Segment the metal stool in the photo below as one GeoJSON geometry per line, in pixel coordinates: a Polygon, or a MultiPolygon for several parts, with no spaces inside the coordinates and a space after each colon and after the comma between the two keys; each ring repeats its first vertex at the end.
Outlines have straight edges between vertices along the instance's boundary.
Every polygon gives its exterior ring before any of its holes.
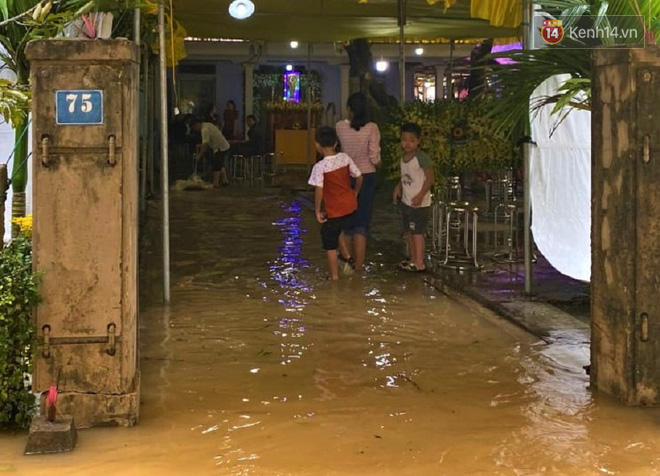
{"type": "Polygon", "coordinates": [[[277,154],[273,153],[268,153],[263,155],[264,161],[264,175],[269,176],[273,176],[277,174],[277,166],[278,162],[277,158],[277,154]]]}
{"type": "Polygon", "coordinates": [[[456,203],[461,202],[462,198],[462,187],[459,176],[453,176],[448,179],[448,184],[446,194],[446,202],[449,203],[453,202],[456,203]]]}
{"type": "Polygon", "coordinates": [[[495,207],[494,218],[495,231],[494,232],[494,243],[496,251],[492,259],[497,262],[506,263],[515,263],[523,261],[520,255],[517,230],[518,230],[518,207],[515,201],[507,203],[500,203],[495,207]],[[506,251],[497,251],[500,246],[499,229],[498,227],[500,216],[503,224],[508,224],[507,232],[502,241],[502,245],[506,245],[506,251]]]}
{"type": "Polygon", "coordinates": [[[238,166],[242,156],[239,154],[234,154],[229,158],[228,165],[228,169],[227,171],[229,179],[234,182],[238,179],[238,166]]]}
{"type": "Polygon", "coordinates": [[[236,154],[231,157],[231,173],[230,177],[232,181],[240,181],[248,179],[251,173],[250,170],[251,169],[250,164],[249,157],[244,155],[236,154]]]}
{"type": "Polygon", "coordinates": [[[517,189],[517,182],[514,178],[513,169],[507,169],[505,172],[498,174],[497,178],[487,180],[485,185],[486,191],[486,215],[491,216],[498,205],[504,203],[510,203],[516,199],[517,189]]]}
{"type": "Polygon", "coordinates": [[[446,205],[444,224],[445,233],[444,242],[444,260],[438,264],[442,267],[449,268],[461,271],[466,270],[477,270],[482,269],[477,260],[478,215],[479,209],[476,207],[471,207],[468,202],[452,202],[446,205]],[[451,241],[453,241],[453,250],[451,241]]]}
{"type": "Polygon", "coordinates": [[[444,219],[445,221],[446,206],[445,202],[437,200],[433,202],[431,210],[431,222],[429,242],[431,243],[432,256],[441,257],[444,249],[445,239],[444,241],[445,234],[444,219]]]}
{"type": "Polygon", "coordinates": [[[251,164],[251,173],[252,171],[251,179],[256,180],[261,180],[264,178],[265,160],[265,156],[260,154],[256,154],[251,156],[250,160],[251,164]]]}

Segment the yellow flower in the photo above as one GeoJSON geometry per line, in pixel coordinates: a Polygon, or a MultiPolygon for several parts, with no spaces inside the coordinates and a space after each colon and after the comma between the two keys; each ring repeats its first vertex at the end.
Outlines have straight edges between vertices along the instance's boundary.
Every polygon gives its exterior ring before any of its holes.
{"type": "MultiPolygon", "coordinates": [[[[306,112],[308,108],[307,102],[294,103],[296,102],[278,101],[274,101],[270,102],[266,102],[265,109],[270,112],[306,112]]],[[[323,111],[324,107],[322,103],[315,102],[311,104],[311,110],[315,112],[319,112],[323,111]]]]}
{"type": "Polygon", "coordinates": [[[32,238],[32,233],[33,225],[32,214],[30,214],[25,217],[18,217],[12,218],[12,223],[18,226],[21,233],[28,237],[28,238],[32,238]]]}

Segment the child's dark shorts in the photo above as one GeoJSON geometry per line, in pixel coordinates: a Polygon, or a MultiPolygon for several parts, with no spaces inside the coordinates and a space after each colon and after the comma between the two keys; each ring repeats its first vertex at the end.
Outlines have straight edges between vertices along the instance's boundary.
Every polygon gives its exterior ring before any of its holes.
{"type": "Polygon", "coordinates": [[[326,222],[321,225],[321,233],[323,249],[327,251],[339,249],[339,237],[342,230],[350,221],[353,215],[352,213],[341,217],[328,218],[326,222]]]}
{"type": "Polygon", "coordinates": [[[431,207],[422,207],[414,208],[402,203],[401,203],[403,231],[412,234],[425,234],[428,225],[431,207]]]}

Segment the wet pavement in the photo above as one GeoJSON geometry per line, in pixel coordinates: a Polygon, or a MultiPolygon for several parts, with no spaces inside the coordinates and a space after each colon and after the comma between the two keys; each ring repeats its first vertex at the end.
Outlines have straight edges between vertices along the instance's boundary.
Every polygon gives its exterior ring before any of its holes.
{"type": "Polygon", "coordinates": [[[364,275],[342,274],[336,284],[326,280],[325,259],[307,195],[292,188],[232,187],[222,189],[171,193],[172,304],[162,307],[157,202],[151,202],[143,235],[140,291],[141,407],[140,424],[133,428],[103,428],[80,431],[78,449],[68,454],[24,458],[25,435],[0,435],[0,473],[33,475],[60,474],[197,475],[466,475],[606,474],[637,475],[660,474],[660,410],[627,408],[606,397],[590,393],[582,366],[588,363],[588,344],[580,330],[563,329],[565,339],[541,338],[467,299],[445,295],[441,279],[396,270],[401,251],[392,208],[379,205],[374,218],[374,236],[367,255],[370,263],[364,275]]]}

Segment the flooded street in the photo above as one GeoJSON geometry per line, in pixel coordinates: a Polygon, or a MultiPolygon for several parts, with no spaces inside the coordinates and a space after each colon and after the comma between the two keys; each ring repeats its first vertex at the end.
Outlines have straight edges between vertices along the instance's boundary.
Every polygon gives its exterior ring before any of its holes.
{"type": "MultiPolygon", "coordinates": [[[[309,202],[291,193],[278,195],[276,189],[230,187],[219,190],[172,192],[172,305],[164,309],[161,304],[161,258],[157,235],[147,240],[141,277],[140,347],[141,351],[141,412],[139,425],[133,428],[102,428],[80,431],[77,449],[71,454],[24,457],[25,436],[0,435],[0,473],[27,475],[221,475],[641,475],[660,474],[660,409],[627,408],[603,396],[591,394],[582,365],[588,364],[588,345],[548,345],[503,320],[475,313],[426,284],[422,276],[395,270],[399,257],[384,240],[370,244],[368,270],[363,276],[342,274],[338,283],[327,282],[325,257],[309,202]]],[[[377,210],[375,234],[382,237],[396,238],[397,223],[385,228],[377,210]]],[[[149,213],[158,215],[157,203],[149,213]]]]}

